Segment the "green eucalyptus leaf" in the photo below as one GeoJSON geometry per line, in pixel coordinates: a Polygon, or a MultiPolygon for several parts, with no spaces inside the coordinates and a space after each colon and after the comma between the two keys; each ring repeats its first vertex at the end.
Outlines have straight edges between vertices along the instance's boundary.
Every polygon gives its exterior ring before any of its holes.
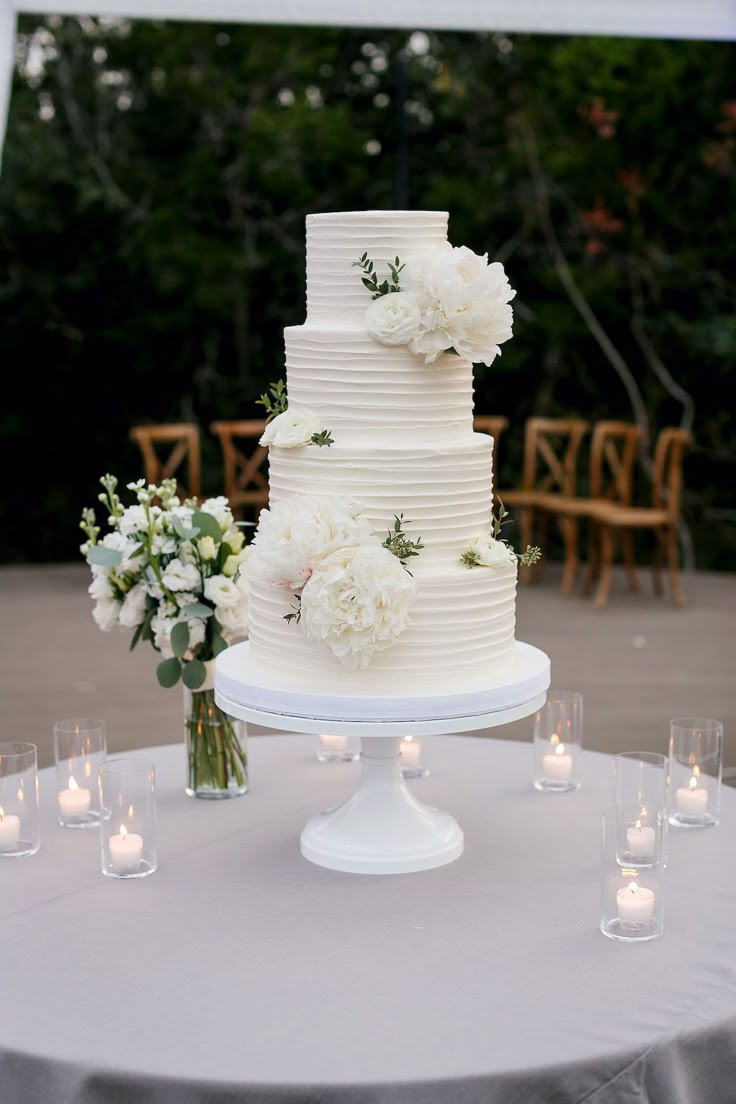
{"type": "Polygon", "coordinates": [[[131,640],[129,647],[129,651],[132,651],[136,646],[140,640],[146,623],[145,618],[136,628],[131,640]]]}
{"type": "Polygon", "coordinates": [[[216,656],[223,652],[229,646],[222,636],[218,633],[213,636],[212,646],[213,654],[216,656]]]}
{"type": "Polygon", "coordinates": [[[173,687],[179,679],[182,670],[180,661],[175,658],[165,660],[158,664],[157,669],[157,677],[160,685],[165,688],[173,687]]]}
{"type": "Polygon", "coordinates": [[[197,527],[202,535],[211,536],[215,542],[219,544],[222,535],[219,523],[213,516],[202,511],[195,511],[193,515],[193,525],[197,527]]]}
{"type": "Polygon", "coordinates": [[[206,677],[206,669],[205,664],[200,660],[194,659],[183,666],[182,677],[185,686],[192,691],[199,689],[204,684],[206,677]]]}
{"type": "Polygon", "coordinates": [[[175,624],[171,632],[171,644],[176,656],[180,658],[183,656],[189,646],[190,635],[188,623],[184,621],[175,624]]]}
{"type": "Polygon", "coordinates": [[[100,566],[118,566],[122,561],[122,553],[118,550],[99,545],[95,545],[88,549],[86,558],[88,563],[100,566]]]}
{"type": "Polygon", "coordinates": [[[207,619],[213,616],[215,610],[201,602],[195,602],[181,608],[181,612],[185,614],[189,618],[207,619]]]}

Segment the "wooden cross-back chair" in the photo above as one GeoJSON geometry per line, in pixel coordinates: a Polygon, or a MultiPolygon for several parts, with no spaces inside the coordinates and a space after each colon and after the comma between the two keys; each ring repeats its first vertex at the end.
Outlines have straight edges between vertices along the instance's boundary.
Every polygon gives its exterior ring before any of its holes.
{"type": "MultiPolygon", "coordinates": [[[[497,489],[497,497],[518,523],[519,529],[518,551],[523,552],[528,545],[539,544],[544,557],[547,526],[550,511],[559,496],[573,497],[578,489],[578,461],[581,445],[590,427],[587,421],[577,418],[553,418],[532,416],[526,420],[524,432],[524,453],[522,479],[520,487],[497,489]]],[[[522,568],[520,577],[539,578],[543,560],[533,568],[522,568]]]]}
{"type": "MultiPolygon", "coordinates": [[[[632,542],[634,531],[649,531],[655,537],[652,558],[653,589],[656,595],[663,592],[661,569],[662,559],[666,560],[672,599],[676,606],[684,606],[684,598],[680,577],[680,563],[677,531],[681,513],[684,458],[694,441],[692,433],[680,427],[662,427],[657,436],[653,460],[651,501],[649,505],[637,505],[614,503],[599,503],[591,513],[598,542],[598,554],[592,562],[585,589],[588,593],[597,576],[599,580],[594,602],[597,609],[607,605],[611,584],[616,535],[625,550],[627,541],[632,542]]],[[[635,574],[628,572],[631,589],[639,589],[635,574]]]]}
{"type": "Polygon", "coordinates": [[[492,457],[492,477],[494,489],[494,509],[498,504],[496,489],[498,465],[497,461],[499,436],[508,428],[509,420],[505,415],[475,415],[473,422],[474,432],[483,432],[488,434],[493,438],[492,457]]]}
{"type": "Polygon", "coordinates": [[[257,521],[261,509],[267,505],[269,496],[267,475],[264,469],[268,449],[258,443],[266,426],[266,419],[246,419],[242,420],[216,421],[211,423],[210,430],[219,440],[223,459],[225,492],[234,515],[239,520],[243,520],[246,511],[253,515],[249,520],[257,521]]]}
{"type": "Polygon", "coordinates": [[[169,424],[135,425],[130,428],[130,437],[138,446],[143,457],[145,478],[148,483],[160,484],[163,479],[172,478],[177,479],[177,493],[182,500],[186,498],[201,499],[201,463],[199,429],[195,423],[171,423],[169,424]]]}

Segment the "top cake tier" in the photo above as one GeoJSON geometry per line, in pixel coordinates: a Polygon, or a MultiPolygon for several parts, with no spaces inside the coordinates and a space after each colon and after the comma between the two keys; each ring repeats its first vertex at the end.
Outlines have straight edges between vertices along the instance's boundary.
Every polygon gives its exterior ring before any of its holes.
{"type": "Polygon", "coordinates": [[[362,283],[360,270],[351,265],[366,252],[381,276],[388,275],[387,263],[394,261],[397,256],[402,260],[433,249],[447,241],[448,213],[429,211],[374,211],[342,212],[308,215],[306,221],[307,287],[307,321],[325,326],[348,327],[361,322],[372,299],[362,283]]]}

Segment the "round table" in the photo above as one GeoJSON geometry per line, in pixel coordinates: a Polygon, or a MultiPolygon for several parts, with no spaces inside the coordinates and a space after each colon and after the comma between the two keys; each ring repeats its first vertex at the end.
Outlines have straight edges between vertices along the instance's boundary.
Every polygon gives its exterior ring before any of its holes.
{"type": "Polygon", "coordinates": [[[250,738],[251,793],[218,804],[184,797],[184,746],[149,748],[157,770],[159,870],[147,879],[124,881],[101,876],[97,832],[64,830],[55,824],[53,770],[41,771],[42,847],[34,857],[0,863],[0,1102],[195,1104],[358,1101],[373,1104],[493,1104],[661,1102],[667,1104],[733,1104],[736,1079],[736,791],[724,790],[722,824],[702,831],[672,830],[665,884],[665,930],[662,939],[643,944],[614,943],[599,932],[600,818],[612,787],[611,757],[584,751],[580,791],[545,795],[533,790],[531,744],[466,736],[434,737],[423,742],[430,776],[412,783],[418,796],[462,817],[466,853],[449,866],[418,873],[372,877],[336,872],[303,860],[298,835],[307,815],[338,804],[354,789],[360,764],[317,762],[315,736],[271,735],[250,738]]]}

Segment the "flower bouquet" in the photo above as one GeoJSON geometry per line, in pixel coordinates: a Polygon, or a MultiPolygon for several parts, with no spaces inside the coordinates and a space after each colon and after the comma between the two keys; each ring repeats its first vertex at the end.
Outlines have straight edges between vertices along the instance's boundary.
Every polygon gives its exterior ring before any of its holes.
{"type": "Polygon", "coordinates": [[[127,485],[135,497],[135,504],[124,506],[116,491],[118,479],[108,473],[100,481],[104,489],[98,498],[106,509],[109,530],[101,539],[94,508],[83,510],[81,524],[87,538],[80,548],[92,570],[92,581],[88,589],[94,601],[93,618],[105,633],[117,627],[132,631],[131,650],[141,641],[148,641],[162,657],[157,667],[157,679],[162,687],[172,687],[181,679],[185,688],[185,724],[188,761],[188,794],[203,797],[225,797],[247,792],[248,780],[244,726],[221,710],[214,697],[214,659],[220,651],[247,634],[247,583],[241,570],[248,552],[243,532],[224,497],[211,498],[199,505],[193,500],[179,501],[175,480],[164,480],[159,487],[141,480],[127,485]]]}

